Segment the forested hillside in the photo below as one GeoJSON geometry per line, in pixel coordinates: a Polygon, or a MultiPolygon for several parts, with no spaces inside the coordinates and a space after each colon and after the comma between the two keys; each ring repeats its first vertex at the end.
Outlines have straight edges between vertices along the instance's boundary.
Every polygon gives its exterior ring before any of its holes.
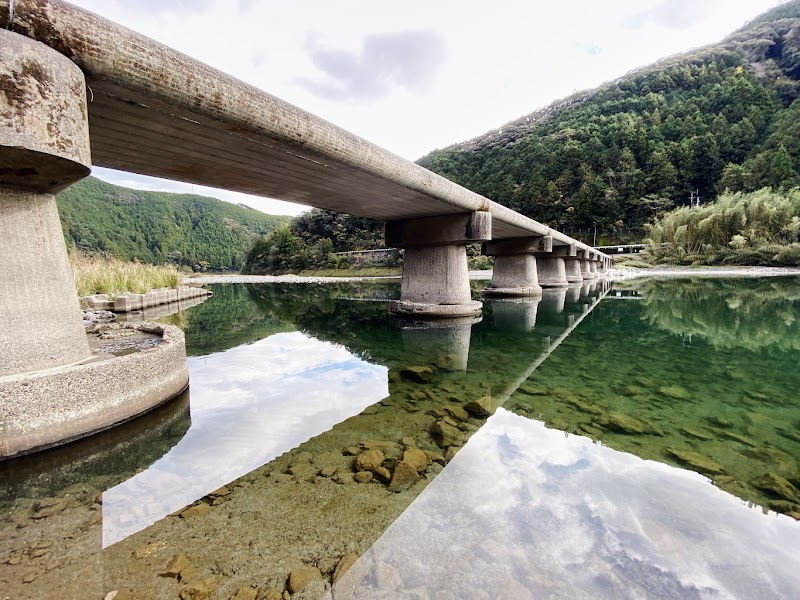
{"type": "Polygon", "coordinates": [[[710,201],[723,191],[753,191],[763,187],[788,188],[800,182],[800,0],[795,0],[766,13],[718,44],[664,60],[591,91],[580,93],[505,125],[478,138],[433,152],[419,160],[420,164],[479,193],[559,229],[569,231],[594,225],[614,241],[638,236],[644,224],[669,208],[688,204],[692,190],[698,190],[702,201],[710,201]]]}
{"type": "Polygon", "coordinates": [[[351,265],[346,258],[333,256],[334,252],[380,248],[384,246],[383,223],[375,220],[346,214],[324,209],[314,209],[294,218],[290,224],[278,227],[256,242],[247,257],[243,272],[257,274],[276,274],[307,269],[346,268],[351,265]]]}
{"type": "Polygon", "coordinates": [[[80,250],[107,252],[118,258],[156,264],[172,263],[202,270],[240,269],[248,252],[255,241],[278,225],[290,222],[290,217],[269,215],[242,205],[235,205],[215,199],[196,195],[141,191],[116,186],[90,177],[72,186],[57,196],[59,212],[67,244],[77,246],[80,250]]]}

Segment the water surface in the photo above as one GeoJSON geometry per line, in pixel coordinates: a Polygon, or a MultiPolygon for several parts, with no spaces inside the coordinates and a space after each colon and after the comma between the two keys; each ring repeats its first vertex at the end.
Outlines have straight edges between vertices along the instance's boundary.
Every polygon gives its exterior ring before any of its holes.
{"type": "Polygon", "coordinates": [[[63,448],[0,465],[0,587],[9,598],[101,598],[116,590],[116,598],[246,597],[344,598],[795,598],[800,585],[800,405],[797,401],[800,285],[796,279],[742,280],[687,280],[591,284],[547,292],[536,301],[485,301],[483,318],[430,324],[390,320],[386,301],[399,295],[397,285],[219,285],[211,300],[166,320],[185,328],[192,388],[187,395],[138,421],[63,448]],[[382,461],[363,484],[354,479],[365,452],[381,452],[382,461]]]}

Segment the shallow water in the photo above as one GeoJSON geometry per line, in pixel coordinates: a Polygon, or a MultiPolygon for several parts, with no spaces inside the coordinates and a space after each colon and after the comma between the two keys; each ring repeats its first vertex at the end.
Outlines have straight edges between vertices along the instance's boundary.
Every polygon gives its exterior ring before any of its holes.
{"type": "Polygon", "coordinates": [[[482,320],[429,325],[390,320],[385,301],[398,295],[397,285],[219,285],[212,300],[166,319],[186,329],[191,392],[138,421],[63,448],[0,465],[0,597],[19,598],[131,598],[280,598],[508,598],[795,598],[800,582],[800,415],[798,366],[800,281],[789,279],[628,281],[610,290],[606,283],[548,291],[540,301],[486,301],[482,320]],[[364,484],[352,479],[375,452],[383,459],[364,484]]]}

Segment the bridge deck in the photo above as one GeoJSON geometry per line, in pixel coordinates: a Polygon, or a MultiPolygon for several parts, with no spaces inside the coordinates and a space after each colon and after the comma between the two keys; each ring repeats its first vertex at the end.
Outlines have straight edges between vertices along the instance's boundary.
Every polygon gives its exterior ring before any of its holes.
{"type": "MultiPolygon", "coordinates": [[[[74,61],[84,71],[90,91],[88,109],[92,156],[95,165],[301,203],[383,220],[397,220],[479,210],[492,212],[494,239],[552,234],[556,245],[575,244],[583,250],[590,247],[468,190],[271,95],[137,33],[59,0],[14,0],[11,29],[54,48],[74,61]]],[[[9,0],[0,0],[0,27],[9,28],[9,0]]]]}

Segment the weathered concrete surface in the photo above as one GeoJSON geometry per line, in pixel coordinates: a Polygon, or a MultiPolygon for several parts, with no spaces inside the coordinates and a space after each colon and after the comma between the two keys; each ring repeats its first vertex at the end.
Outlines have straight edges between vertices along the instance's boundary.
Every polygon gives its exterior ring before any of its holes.
{"type": "Polygon", "coordinates": [[[90,156],[84,76],[81,70],[69,59],[44,45],[22,36],[0,29],[0,130],[0,184],[41,192],[56,192],[89,174],[90,156]]]}
{"type": "Polygon", "coordinates": [[[121,356],[109,356],[84,363],[0,378],[0,459],[39,450],[89,435],[130,419],[149,410],[180,393],[189,384],[183,333],[176,327],[150,323],[130,325],[151,332],[161,332],[162,342],[154,347],[121,356]]]}
{"type": "Polygon", "coordinates": [[[401,286],[401,300],[390,302],[390,312],[397,315],[404,315],[425,318],[478,316],[481,312],[482,302],[472,301],[468,275],[466,245],[450,245],[448,246],[436,246],[408,247],[405,252],[403,274],[401,286]]]}
{"type": "MultiPolygon", "coordinates": [[[[492,214],[492,239],[551,234],[555,243],[585,245],[426,170],[294,106],[130,30],[61,1],[14,0],[13,31],[49,45],[74,61],[84,72],[94,95],[89,107],[93,161],[96,165],[302,203],[389,221],[485,210],[492,214]]],[[[8,0],[0,0],[0,28],[8,28],[8,0]]]]}
{"type": "Polygon", "coordinates": [[[568,285],[566,273],[565,261],[563,257],[545,254],[539,254],[536,261],[538,273],[539,284],[543,287],[564,287],[568,285]]]}
{"type": "Polygon", "coordinates": [[[491,284],[482,291],[482,295],[496,297],[531,297],[541,295],[542,289],[538,281],[537,254],[541,255],[552,252],[553,248],[552,237],[548,236],[498,240],[484,243],[482,249],[483,254],[495,257],[495,261],[491,284]]]}
{"type": "Polygon", "coordinates": [[[580,263],[580,259],[576,257],[564,257],[565,267],[565,272],[566,280],[570,283],[580,283],[583,281],[583,277],[581,273],[580,263]]]}
{"type": "Polygon", "coordinates": [[[594,274],[591,269],[591,261],[585,258],[578,261],[580,262],[581,274],[584,280],[590,280],[598,278],[595,272],[594,274]]]}
{"type": "Polygon", "coordinates": [[[82,325],[79,306],[54,197],[48,193],[36,193],[0,186],[0,259],[2,265],[0,301],[0,377],[79,361],[90,355],[82,325]]]}
{"type": "Polygon", "coordinates": [[[0,256],[2,272],[0,300],[0,377],[26,371],[53,367],[81,360],[90,355],[81,323],[78,303],[53,193],[88,174],[90,160],[83,73],[69,59],[44,45],[11,32],[0,30],[0,182],[0,256]]]}

